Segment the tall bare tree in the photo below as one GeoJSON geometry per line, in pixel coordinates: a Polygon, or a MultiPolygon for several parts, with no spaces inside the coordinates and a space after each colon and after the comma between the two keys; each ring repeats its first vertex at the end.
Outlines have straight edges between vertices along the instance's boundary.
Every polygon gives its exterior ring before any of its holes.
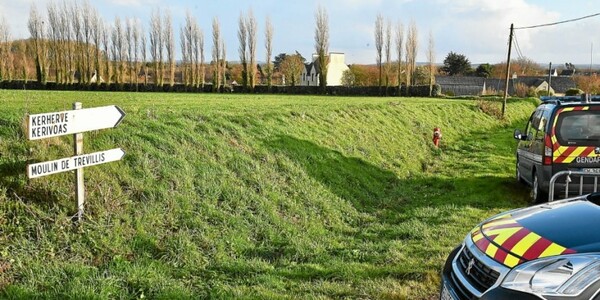
{"type": "Polygon", "coordinates": [[[252,10],[249,10],[247,18],[248,44],[249,63],[248,70],[248,79],[250,88],[253,90],[256,84],[257,62],[256,56],[257,48],[257,43],[258,27],[257,22],[252,10]]]}
{"type": "Polygon", "coordinates": [[[69,8],[69,24],[71,25],[72,31],[74,34],[74,44],[73,42],[74,52],[75,56],[74,57],[75,74],[79,74],[78,83],[80,83],[84,77],[83,65],[84,65],[83,61],[85,49],[82,44],[83,44],[82,17],[82,11],[77,2],[71,2],[69,8]]]}
{"type": "Polygon", "coordinates": [[[204,37],[203,32],[196,22],[193,31],[193,37],[194,35],[193,43],[194,57],[196,66],[196,70],[199,74],[196,74],[196,82],[195,80],[196,87],[201,86],[203,89],[205,81],[205,70],[204,63],[205,59],[204,48],[204,37]]]}
{"type": "Polygon", "coordinates": [[[436,68],[435,63],[435,46],[434,39],[432,31],[430,31],[429,34],[429,40],[427,53],[429,70],[429,97],[433,96],[433,87],[435,79],[436,68]]]}
{"type": "MultiPolygon", "coordinates": [[[[16,53],[20,53],[21,55],[21,77],[24,81],[26,84],[28,80],[28,72],[27,57],[26,53],[28,52],[28,47],[27,43],[23,42],[19,42],[21,43],[16,43],[16,53]]],[[[17,60],[18,59],[14,59],[13,61],[17,60]]]]}
{"type": "MultiPolygon", "coordinates": [[[[165,43],[166,39],[164,34],[165,32],[163,28],[164,27],[164,23],[160,22],[158,37],[158,55],[160,59],[159,62],[159,71],[158,73],[159,85],[162,86],[164,85],[165,67],[165,60],[164,62],[165,54],[164,56],[165,48],[165,43]]],[[[157,16],[159,20],[161,19],[160,14],[157,10],[157,16]]]]}
{"type": "Polygon", "coordinates": [[[319,84],[321,88],[321,92],[324,93],[327,85],[328,62],[329,42],[329,29],[328,16],[326,11],[324,7],[318,7],[315,17],[316,21],[315,36],[315,49],[318,56],[317,61],[319,65],[320,70],[319,77],[319,84]]]}
{"type": "Polygon", "coordinates": [[[404,37],[404,28],[403,24],[399,21],[397,22],[395,34],[396,33],[396,43],[397,65],[397,83],[399,88],[401,87],[402,79],[403,59],[404,37]]]}
{"type": "Polygon", "coordinates": [[[226,45],[223,39],[221,39],[221,64],[222,76],[222,80],[223,86],[226,86],[227,84],[226,69],[227,71],[227,60],[226,62],[227,56],[226,49],[226,45]]]}
{"type": "Polygon", "coordinates": [[[10,29],[8,24],[3,16],[0,16],[0,82],[4,80],[10,81],[12,78],[11,72],[12,74],[12,63],[11,42],[10,29]]]}
{"type": "Polygon", "coordinates": [[[384,32],[384,19],[382,15],[378,14],[376,19],[375,26],[375,31],[374,33],[375,37],[376,57],[376,61],[379,72],[379,79],[378,79],[380,90],[383,84],[383,67],[382,63],[383,59],[383,54],[384,32]]]}
{"type": "Polygon", "coordinates": [[[134,79],[134,51],[135,47],[134,38],[134,22],[135,22],[133,18],[125,18],[125,40],[127,41],[127,45],[126,49],[127,53],[126,70],[126,74],[129,74],[129,83],[133,83],[134,79]]]}
{"type": "Polygon", "coordinates": [[[106,24],[107,25],[102,25],[101,35],[100,33],[104,53],[105,57],[104,63],[105,63],[105,70],[106,79],[105,79],[107,84],[110,86],[112,73],[110,60],[110,56],[109,52],[112,48],[110,36],[111,36],[112,28],[110,25],[106,24]]]}
{"type": "Polygon", "coordinates": [[[76,65],[76,54],[77,56],[75,45],[75,35],[72,24],[73,20],[71,18],[72,8],[68,2],[64,1],[60,10],[60,17],[61,47],[61,51],[65,78],[64,82],[69,83],[69,84],[74,82],[74,77],[76,65]]]}
{"type": "Polygon", "coordinates": [[[133,72],[132,72],[135,78],[136,90],[138,90],[139,80],[140,62],[141,40],[143,33],[141,26],[141,22],[137,19],[133,19],[133,28],[132,39],[129,44],[133,43],[133,72]]]}
{"type": "Polygon", "coordinates": [[[242,12],[240,14],[238,24],[238,36],[239,46],[238,53],[239,51],[240,62],[242,66],[242,87],[247,88],[249,83],[248,76],[249,75],[248,70],[248,27],[247,29],[248,24],[246,19],[242,12]]]}
{"type": "Polygon", "coordinates": [[[386,89],[390,86],[391,82],[392,61],[391,60],[392,26],[391,21],[388,20],[386,23],[385,38],[384,44],[385,60],[385,77],[386,89]]]}
{"type": "Polygon", "coordinates": [[[272,81],[273,67],[271,60],[273,50],[272,45],[274,30],[269,15],[266,19],[265,30],[265,41],[266,59],[266,63],[265,70],[267,78],[267,85],[270,90],[272,85],[272,81]]]}
{"type": "Polygon", "coordinates": [[[216,16],[214,19],[213,17],[212,27],[213,43],[212,54],[212,58],[214,66],[213,77],[213,92],[218,90],[220,86],[220,73],[221,75],[220,65],[219,60],[220,62],[221,46],[221,42],[220,25],[219,20],[216,16]]]}
{"type": "Polygon", "coordinates": [[[407,40],[405,45],[406,47],[406,84],[410,85],[414,84],[415,79],[416,65],[416,59],[418,48],[418,33],[416,24],[414,20],[412,20],[410,25],[408,29],[407,40]]]}
{"type": "Polygon", "coordinates": [[[111,38],[112,40],[112,52],[113,60],[116,64],[116,68],[115,81],[118,85],[124,83],[125,71],[125,63],[127,60],[127,49],[128,45],[122,23],[118,15],[115,19],[114,25],[111,38]]]}
{"type": "Polygon", "coordinates": [[[164,38],[164,44],[166,52],[168,62],[169,66],[169,86],[174,86],[175,82],[175,71],[176,67],[175,56],[175,42],[173,26],[172,21],[172,16],[170,11],[166,11],[164,17],[164,28],[163,26],[164,34],[163,32],[164,38]]]}
{"type": "Polygon", "coordinates": [[[95,10],[90,4],[89,0],[84,0],[81,12],[82,22],[82,39],[84,48],[83,49],[83,67],[82,65],[83,72],[82,77],[85,83],[89,84],[91,79],[92,73],[92,60],[91,58],[93,54],[92,52],[94,48],[91,44],[92,40],[94,18],[95,10]]]}
{"type": "Polygon", "coordinates": [[[197,72],[196,55],[197,53],[194,48],[196,43],[195,38],[195,32],[198,26],[195,18],[189,12],[186,14],[185,25],[181,27],[180,39],[183,62],[182,66],[183,70],[182,72],[184,84],[188,86],[195,86],[197,81],[197,72]]]}
{"type": "Polygon", "coordinates": [[[186,24],[180,28],[180,46],[182,57],[181,70],[182,68],[182,81],[185,86],[191,85],[191,74],[193,73],[192,68],[191,60],[192,60],[190,53],[191,49],[191,27],[188,19],[189,13],[186,17],[186,24]]]}
{"type": "Polygon", "coordinates": [[[36,68],[36,73],[37,81],[42,84],[46,84],[46,54],[44,22],[42,16],[38,12],[34,4],[32,4],[30,10],[28,25],[29,30],[33,44],[34,50],[34,56],[36,68]]]}
{"type": "Polygon", "coordinates": [[[160,16],[159,11],[153,11],[151,18],[151,24],[149,36],[150,48],[150,53],[152,58],[153,68],[154,73],[153,76],[153,81],[156,86],[163,85],[161,80],[163,54],[162,49],[162,36],[163,32],[162,27],[162,21],[160,16]]]}
{"type": "Polygon", "coordinates": [[[94,66],[95,82],[98,86],[102,83],[101,77],[102,71],[101,73],[102,53],[101,49],[102,45],[102,37],[104,29],[103,21],[98,12],[94,8],[92,23],[92,39],[95,46],[94,56],[94,66]]]}
{"type": "Polygon", "coordinates": [[[144,85],[148,85],[148,79],[147,81],[148,76],[147,67],[147,38],[146,38],[144,26],[140,23],[139,27],[140,37],[140,41],[141,61],[141,65],[143,70],[144,78],[144,85]]]}
{"type": "Polygon", "coordinates": [[[60,83],[61,81],[61,67],[59,51],[60,31],[59,32],[60,24],[60,19],[58,11],[56,4],[52,1],[50,1],[47,6],[48,23],[48,34],[47,36],[49,44],[49,57],[50,69],[54,69],[55,82],[60,83]]]}

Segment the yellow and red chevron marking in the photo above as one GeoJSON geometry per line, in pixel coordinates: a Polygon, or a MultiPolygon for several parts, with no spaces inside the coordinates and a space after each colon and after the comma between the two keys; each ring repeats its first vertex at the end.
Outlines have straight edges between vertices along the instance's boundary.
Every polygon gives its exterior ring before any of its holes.
{"type": "Polygon", "coordinates": [[[510,268],[527,261],[550,256],[575,253],[575,251],[564,247],[544,238],[522,226],[508,215],[497,219],[493,220],[472,231],[472,240],[478,248],[488,256],[510,268]]]}
{"type": "MultiPolygon", "coordinates": [[[[576,147],[562,146],[560,145],[556,136],[556,126],[559,118],[555,117],[551,132],[551,139],[553,146],[553,163],[571,163],[578,157],[596,157],[600,155],[595,154],[595,147],[576,147]]],[[[575,107],[566,107],[561,109],[557,111],[557,116],[562,112],[581,111],[586,111],[591,108],[588,106],[579,106],[575,107]]]]}
{"type": "Polygon", "coordinates": [[[553,155],[553,159],[554,163],[571,163],[578,157],[596,157],[600,155],[595,154],[595,147],[566,147],[560,146],[554,151],[553,155]]]}

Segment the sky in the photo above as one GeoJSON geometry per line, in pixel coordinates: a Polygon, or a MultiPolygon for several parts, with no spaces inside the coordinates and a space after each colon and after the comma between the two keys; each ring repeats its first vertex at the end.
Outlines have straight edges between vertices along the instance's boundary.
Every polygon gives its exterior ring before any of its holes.
{"type": "MultiPolygon", "coordinates": [[[[227,48],[228,60],[239,60],[238,54],[237,27],[240,14],[252,10],[258,22],[258,61],[265,61],[264,40],[265,17],[270,16],[275,29],[273,40],[274,54],[299,52],[308,59],[314,51],[315,11],[320,7],[324,7],[329,16],[330,38],[330,51],[345,53],[347,64],[374,64],[376,60],[374,37],[374,24],[378,13],[394,24],[401,22],[406,29],[413,20],[418,27],[419,45],[417,61],[426,62],[430,32],[434,42],[436,63],[441,63],[449,52],[464,54],[473,64],[506,62],[510,24],[520,27],[557,22],[600,13],[600,0],[371,0],[206,0],[194,1],[172,0],[89,0],[106,22],[112,22],[117,15],[121,18],[138,18],[147,28],[153,10],[170,11],[173,16],[174,30],[177,34],[188,10],[197,19],[205,35],[205,53],[210,57],[212,19],[216,16],[220,20],[222,34],[227,48]]],[[[519,51],[514,51],[513,58],[523,56],[542,64],[560,65],[568,62],[583,65],[600,64],[600,16],[574,22],[541,28],[516,30],[516,44],[519,51]]],[[[10,27],[13,38],[29,38],[26,25],[31,5],[35,5],[45,15],[47,0],[0,0],[0,18],[5,18],[10,27]]]]}

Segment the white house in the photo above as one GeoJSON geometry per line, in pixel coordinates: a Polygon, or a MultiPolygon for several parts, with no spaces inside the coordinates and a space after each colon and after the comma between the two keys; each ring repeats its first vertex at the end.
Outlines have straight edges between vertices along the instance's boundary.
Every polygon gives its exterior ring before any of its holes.
{"type": "MultiPolygon", "coordinates": [[[[329,62],[327,72],[327,86],[337,86],[342,85],[342,76],[344,71],[349,69],[345,62],[345,53],[333,53],[333,52],[329,54],[329,62]]],[[[314,54],[313,53],[312,62],[305,65],[304,71],[301,76],[301,85],[306,86],[315,86],[319,85],[319,79],[320,69],[318,61],[318,55],[314,54]]]]}

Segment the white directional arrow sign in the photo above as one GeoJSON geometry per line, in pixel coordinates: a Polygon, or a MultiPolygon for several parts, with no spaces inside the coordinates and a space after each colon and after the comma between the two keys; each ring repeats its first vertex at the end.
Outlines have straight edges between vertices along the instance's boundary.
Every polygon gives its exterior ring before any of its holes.
{"type": "Polygon", "coordinates": [[[35,178],[68,171],[101,164],[120,160],[125,154],[121,148],[114,149],[77,156],[28,165],[27,170],[29,178],[35,178]]]}
{"type": "Polygon", "coordinates": [[[34,140],[65,135],[101,129],[117,127],[126,114],[116,105],[92,108],[76,110],[29,115],[28,120],[28,136],[29,140],[34,140]]]}

